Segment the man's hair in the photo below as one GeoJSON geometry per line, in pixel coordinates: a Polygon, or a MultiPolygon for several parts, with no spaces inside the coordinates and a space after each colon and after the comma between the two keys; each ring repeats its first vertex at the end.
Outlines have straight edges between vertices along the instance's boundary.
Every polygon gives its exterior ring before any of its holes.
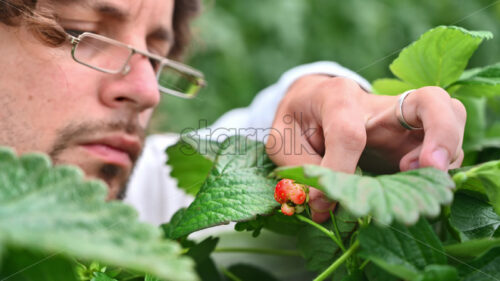
{"type": "MultiPolygon", "coordinates": [[[[57,22],[53,13],[49,10],[45,10],[35,9],[38,0],[0,0],[0,22],[10,26],[20,25],[22,21],[26,26],[34,35],[38,39],[45,44],[56,47],[64,43],[66,39],[66,34],[62,28],[57,22]]],[[[192,18],[197,15],[200,9],[200,4],[199,0],[175,0],[173,18],[174,43],[168,55],[169,58],[179,59],[184,52],[189,42],[191,35],[189,24],[192,18]]]]}

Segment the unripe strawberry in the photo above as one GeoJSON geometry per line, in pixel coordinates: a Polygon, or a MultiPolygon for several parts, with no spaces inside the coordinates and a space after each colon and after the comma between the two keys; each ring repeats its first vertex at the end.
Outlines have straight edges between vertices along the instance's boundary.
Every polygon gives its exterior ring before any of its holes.
{"type": "Polygon", "coordinates": [[[295,211],[295,207],[293,206],[291,206],[286,203],[284,203],[283,205],[282,203],[281,210],[284,215],[291,216],[293,215],[295,211]]]}
{"type": "Polygon", "coordinates": [[[296,205],[295,208],[295,213],[302,213],[305,209],[304,205],[296,205]]]}

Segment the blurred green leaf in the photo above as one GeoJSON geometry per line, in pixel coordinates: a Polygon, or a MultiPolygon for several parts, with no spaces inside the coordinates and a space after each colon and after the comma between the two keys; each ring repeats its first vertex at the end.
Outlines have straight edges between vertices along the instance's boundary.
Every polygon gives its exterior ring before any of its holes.
{"type": "Polygon", "coordinates": [[[478,97],[492,97],[500,95],[500,63],[480,68],[471,69],[464,72],[459,80],[454,83],[454,85],[459,85],[461,86],[456,93],[457,96],[478,97]]]}
{"type": "Polygon", "coordinates": [[[437,281],[435,280],[444,281],[458,281],[459,279],[458,273],[456,269],[454,267],[447,265],[429,265],[424,268],[424,272],[415,280],[422,281],[437,281]]]}
{"type": "Polygon", "coordinates": [[[365,276],[364,272],[360,270],[356,270],[356,271],[349,275],[344,277],[341,281],[366,281],[368,280],[365,276]]]}
{"type": "Polygon", "coordinates": [[[473,261],[459,266],[459,274],[463,281],[492,281],[500,279],[500,248],[494,248],[484,255],[473,261]]]}
{"type": "Polygon", "coordinates": [[[95,272],[94,274],[94,278],[91,279],[91,281],[119,281],[115,279],[110,277],[106,274],[101,272],[95,272]]]}
{"type": "Polygon", "coordinates": [[[444,246],[445,250],[447,254],[456,257],[461,258],[465,258],[476,257],[481,255],[493,248],[500,246],[500,238],[484,238],[482,239],[478,239],[470,240],[460,243],[444,246]]]}
{"type": "Polygon", "coordinates": [[[176,243],[162,239],[159,229],[150,225],[138,222],[136,211],[121,202],[106,202],[107,188],[101,181],[84,181],[83,172],[76,167],[66,166],[52,167],[48,157],[40,154],[27,154],[18,158],[10,149],[0,148],[0,244],[3,248],[10,245],[49,254],[56,253],[84,260],[98,260],[104,263],[156,274],[168,280],[196,280],[192,261],[180,256],[180,248],[176,243]]]}
{"type": "MultiPolygon", "coordinates": [[[[67,258],[62,255],[51,254],[15,247],[7,247],[3,254],[3,260],[0,271],[0,280],[31,281],[62,281],[82,281],[78,277],[76,270],[77,264],[71,258],[67,258]]],[[[93,277],[91,276],[87,279],[82,280],[89,281],[93,277]]]]}
{"type": "MultiPolygon", "coordinates": [[[[200,17],[194,27],[194,39],[187,63],[205,72],[208,85],[195,100],[185,100],[167,96],[163,97],[152,124],[155,132],[173,131],[179,132],[186,128],[198,128],[201,119],[210,125],[223,113],[233,108],[247,106],[258,91],[274,83],[287,70],[297,65],[322,60],[335,61],[359,73],[369,81],[390,76],[388,65],[394,60],[401,49],[417,39],[425,31],[439,25],[459,25],[470,30],[490,30],[496,35],[500,34],[500,21],[499,6],[494,0],[429,0],[411,1],[389,0],[352,0],[348,1],[332,0],[296,0],[214,1],[206,0],[200,17]]],[[[470,60],[470,67],[484,66],[500,60],[500,37],[495,37],[492,41],[482,45],[470,60]]]]}
{"type": "Polygon", "coordinates": [[[148,274],[147,276],[146,274],[144,281],[161,281],[161,280],[153,276],[148,274]]]}

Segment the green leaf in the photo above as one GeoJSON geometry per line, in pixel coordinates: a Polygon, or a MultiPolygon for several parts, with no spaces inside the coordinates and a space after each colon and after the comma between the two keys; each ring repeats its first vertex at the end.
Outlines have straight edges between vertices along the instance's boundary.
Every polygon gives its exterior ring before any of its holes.
{"type": "Polygon", "coordinates": [[[465,130],[464,135],[463,144],[463,148],[465,152],[482,150],[483,146],[483,142],[485,135],[487,122],[486,119],[486,112],[487,100],[483,98],[463,97],[458,97],[465,107],[467,112],[467,117],[465,130]]]}
{"type": "Polygon", "coordinates": [[[459,96],[476,97],[486,97],[490,98],[500,95],[500,63],[499,63],[485,67],[481,68],[470,69],[464,72],[459,80],[453,84],[462,86],[456,91],[455,95],[459,96]]]}
{"type": "Polygon", "coordinates": [[[491,39],[493,35],[489,32],[479,31],[468,31],[460,27],[448,26],[440,26],[426,32],[414,43],[402,50],[398,57],[389,67],[394,75],[414,88],[419,88],[425,86],[438,86],[445,87],[458,80],[466,67],[470,58],[480,44],[485,39],[491,39]]]}
{"type": "MultiPolygon", "coordinates": [[[[341,255],[341,251],[335,242],[315,227],[308,225],[304,225],[298,234],[297,247],[301,255],[306,261],[306,268],[312,271],[319,272],[324,270],[333,263],[336,258],[341,255]]],[[[335,216],[337,227],[344,241],[344,245],[348,245],[349,240],[357,225],[357,220],[354,218],[344,209],[340,207],[335,212],[335,216]]],[[[333,224],[331,220],[330,220],[323,224],[324,227],[334,232],[333,224]]]]}
{"type": "Polygon", "coordinates": [[[449,204],[452,200],[453,196],[451,189],[454,185],[449,176],[444,172],[430,168],[419,169],[390,175],[383,175],[375,177],[354,175],[337,172],[322,167],[310,165],[278,168],[274,173],[279,177],[293,179],[300,183],[306,184],[317,188],[323,191],[327,197],[337,201],[352,214],[357,217],[371,215],[375,218],[377,223],[384,225],[390,224],[394,219],[405,224],[410,225],[417,222],[420,214],[428,216],[437,216],[440,212],[440,204],[449,204]]]}
{"type": "Polygon", "coordinates": [[[167,164],[171,166],[172,168],[170,175],[178,180],[178,187],[182,189],[188,194],[195,196],[209,173],[215,159],[215,154],[214,150],[218,149],[218,144],[211,141],[198,138],[191,137],[187,135],[183,135],[178,143],[167,148],[167,164]]]}
{"type": "Polygon", "coordinates": [[[360,270],[357,270],[355,271],[349,275],[345,276],[341,281],[367,281],[367,279],[365,276],[364,272],[360,270]]]}
{"type": "Polygon", "coordinates": [[[466,171],[460,172],[453,175],[453,179],[455,182],[458,190],[469,190],[486,195],[490,203],[493,207],[496,213],[500,216],[500,160],[498,161],[492,161],[481,164],[466,171]]]}
{"type": "Polygon", "coordinates": [[[453,245],[448,245],[444,247],[447,254],[459,258],[468,258],[480,256],[488,251],[493,248],[500,246],[500,238],[485,238],[481,239],[468,240],[462,243],[452,244],[453,245]]]}
{"type": "Polygon", "coordinates": [[[240,222],[236,223],[235,228],[236,231],[253,231],[252,237],[257,237],[260,233],[260,231],[264,228],[276,233],[284,235],[295,236],[304,225],[305,224],[300,221],[294,216],[287,216],[279,212],[275,212],[270,215],[260,216],[262,215],[257,215],[256,219],[253,220],[240,222]]]}
{"type": "MultiPolygon", "coordinates": [[[[226,270],[232,273],[230,274],[238,279],[235,280],[246,281],[279,281],[269,273],[259,268],[252,265],[246,264],[237,264],[231,266],[226,270]]],[[[236,279],[231,278],[227,278],[224,280],[229,280],[233,281],[236,279]]]]}
{"type": "Polygon", "coordinates": [[[398,223],[394,224],[389,228],[383,228],[372,224],[360,230],[359,237],[361,248],[359,256],[370,260],[387,271],[397,276],[406,280],[419,280],[424,272],[426,266],[434,264],[446,264],[447,260],[441,243],[429,224],[425,219],[420,219],[416,225],[411,227],[406,227],[398,223]]]}
{"type": "Polygon", "coordinates": [[[61,255],[42,253],[38,251],[23,249],[15,247],[8,247],[4,254],[4,261],[1,266],[0,273],[0,280],[31,281],[62,281],[79,281],[83,280],[88,281],[93,277],[90,274],[87,279],[79,279],[74,269],[76,265],[74,261],[61,255]]]}
{"type": "Polygon", "coordinates": [[[462,240],[467,240],[481,238],[488,238],[493,237],[494,233],[500,226],[500,217],[494,211],[492,206],[480,200],[467,195],[461,192],[456,193],[454,201],[451,207],[450,220],[451,225],[461,232],[462,240]]]}
{"type": "Polygon", "coordinates": [[[91,281],[117,281],[119,280],[110,277],[106,274],[101,272],[95,272],[94,274],[94,278],[91,279],[91,281]]]}
{"type": "Polygon", "coordinates": [[[144,281],[161,281],[161,280],[151,275],[147,274],[145,277],[144,281]]]}
{"type": "Polygon", "coordinates": [[[208,237],[204,240],[198,244],[191,247],[187,253],[187,255],[194,259],[196,265],[195,269],[202,280],[213,281],[221,280],[221,278],[213,260],[211,259],[210,254],[214,251],[219,240],[219,238],[208,237]]]}
{"type": "Polygon", "coordinates": [[[367,266],[364,269],[365,276],[366,276],[369,281],[398,281],[399,279],[393,275],[389,273],[375,264],[371,262],[369,262],[367,266]]]}
{"type": "Polygon", "coordinates": [[[218,238],[209,237],[204,240],[198,244],[189,249],[187,255],[193,258],[195,262],[202,262],[207,259],[214,250],[219,240],[219,238],[218,238]]]}
{"type": "Polygon", "coordinates": [[[403,93],[406,91],[413,89],[411,85],[409,85],[401,80],[388,78],[382,78],[384,79],[379,79],[374,81],[372,85],[372,87],[375,93],[381,95],[398,95],[403,93]]]}
{"type": "Polygon", "coordinates": [[[277,182],[266,177],[275,166],[265,154],[265,148],[263,144],[240,136],[235,136],[228,139],[222,143],[212,170],[193,202],[188,208],[177,225],[173,232],[173,237],[179,237],[201,229],[234,221],[241,221],[253,219],[257,214],[268,214],[279,205],[274,199],[274,188],[277,182]]]}
{"type": "Polygon", "coordinates": [[[469,263],[461,265],[458,269],[463,281],[495,281],[500,279],[500,248],[494,248],[488,252],[488,253],[469,263]]]}
{"type": "Polygon", "coordinates": [[[154,226],[138,222],[136,211],[121,202],[106,202],[107,187],[100,181],[84,181],[82,170],[68,166],[51,167],[48,157],[37,154],[30,154],[17,158],[11,150],[1,148],[0,153],[0,234],[0,247],[12,246],[49,253],[59,253],[81,260],[98,260],[104,263],[128,268],[134,270],[152,273],[168,280],[196,280],[191,260],[180,256],[180,248],[176,243],[162,239],[160,230],[154,226]]]}
{"type": "Polygon", "coordinates": [[[478,98],[485,97],[489,98],[493,97],[498,96],[500,95],[500,85],[474,84],[465,84],[458,88],[453,95],[453,96],[458,97],[474,97],[478,98]]]}
{"type": "Polygon", "coordinates": [[[435,280],[444,281],[458,281],[459,279],[458,273],[456,269],[454,267],[447,265],[430,265],[425,267],[424,272],[415,280],[422,281],[437,281],[435,280]]]}
{"type": "Polygon", "coordinates": [[[161,227],[162,228],[164,232],[165,238],[169,239],[173,239],[178,238],[173,236],[174,231],[178,224],[181,220],[186,210],[186,208],[182,208],[178,210],[174,214],[169,222],[165,224],[162,224],[161,227]]]}

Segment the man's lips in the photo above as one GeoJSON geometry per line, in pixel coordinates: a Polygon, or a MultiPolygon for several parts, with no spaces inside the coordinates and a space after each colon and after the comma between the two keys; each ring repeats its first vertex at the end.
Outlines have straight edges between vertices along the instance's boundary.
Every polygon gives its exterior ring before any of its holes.
{"type": "Polygon", "coordinates": [[[82,144],[82,148],[83,147],[90,152],[100,158],[106,163],[113,164],[124,167],[130,167],[137,158],[141,148],[140,142],[136,139],[131,137],[119,136],[109,137],[96,140],[89,141],[82,144]]]}

